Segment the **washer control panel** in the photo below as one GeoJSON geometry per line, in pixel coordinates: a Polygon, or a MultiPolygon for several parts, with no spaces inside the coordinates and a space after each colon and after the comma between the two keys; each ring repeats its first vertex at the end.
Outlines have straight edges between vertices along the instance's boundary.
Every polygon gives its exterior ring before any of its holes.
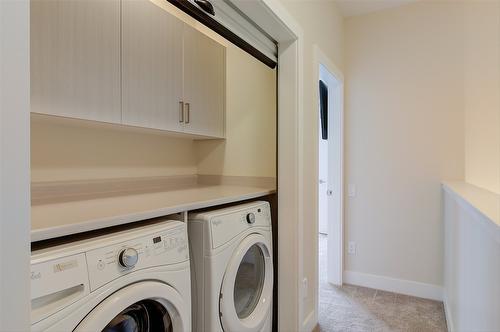
{"type": "Polygon", "coordinates": [[[161,266],[183,262],[189,259],[189,254],[186,229],[185,227],[178,227],[155,234],[96,249],[86,252],[87,263],[88,267],[91,291],[92,291],[113,280],[125,274],[138,270],[157,266],[161,266]]]}

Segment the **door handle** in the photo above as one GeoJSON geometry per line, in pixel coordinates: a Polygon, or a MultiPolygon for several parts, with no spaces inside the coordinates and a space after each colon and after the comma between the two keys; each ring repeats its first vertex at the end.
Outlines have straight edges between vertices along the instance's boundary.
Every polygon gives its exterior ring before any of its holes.
{"type": "Polygon", "coordinates": [[[186,108],[185,123],[188,124],[190,123],[190,103],[185,103],[186,108]]]}
{"type": "Polygon", "coordinates": [[[327,196],[332,196],[333,195],[333,191],[331,190],[327,190],[327,196]]]}
{"type": "Polygon", "coordinates": [[[184,122],[184,103],[183,101],[179,101],[179,122],[182,123],[184,122]]]}
{"type": "Polygon", "coordinates": [[[326,181],[322,179],[319,179],[319,184],[323,184],[327,182],[326,181]]]}

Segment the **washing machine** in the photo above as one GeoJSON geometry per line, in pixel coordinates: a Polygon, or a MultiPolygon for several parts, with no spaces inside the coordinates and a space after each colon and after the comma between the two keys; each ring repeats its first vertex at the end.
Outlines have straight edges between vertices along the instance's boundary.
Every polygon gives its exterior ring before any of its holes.
{"type": "Polygon", "coordinates": [[[153,331],[191,331],[190,265],[186,222],[159,220],[147,224],[111,233],[39,249],[32,251],[31,266],[31,309],[32,331],[136,331],[140,332],[153,331]]]}
{"type": "Polygon", "coordinates": [[[268,202],[253,202],[232,207],[190,214],[188,224],[191,254],[192,286],[193,331],[226,332],[271,332],[272,326],[273,263],[272,256],[272,232],[270,208],[268,202]]]}

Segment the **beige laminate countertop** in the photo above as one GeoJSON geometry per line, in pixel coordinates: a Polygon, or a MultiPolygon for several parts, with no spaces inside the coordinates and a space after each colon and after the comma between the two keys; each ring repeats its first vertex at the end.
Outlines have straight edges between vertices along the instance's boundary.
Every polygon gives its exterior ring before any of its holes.
{"type": "Polygon", "coordinates": [[[37,241],[114,226],[186,211],[204,208],[265,196],[275,192],[275,188],[235,185],[197,185],[192,187],[169,191],[100,198],[39,205],[32,206],[31,213],[32,228],[31,233],[31,241],[37,241]]]}

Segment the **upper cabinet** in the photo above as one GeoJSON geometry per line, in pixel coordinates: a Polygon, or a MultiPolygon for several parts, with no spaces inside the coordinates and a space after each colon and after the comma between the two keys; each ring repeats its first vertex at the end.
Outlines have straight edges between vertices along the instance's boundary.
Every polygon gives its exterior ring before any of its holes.
{"type": "Polygon", "coordinates": [[[31,107],[32,112],[116,123],[121,121],[120,93],[120,2],[112,0],[100,1],[34,0],[31,4],[31,107]]]}
{"type": "Polygon", "coordinates": [[[124,124],[152,128],[178,131],[182,130],[182,110],[183,86],[182,88],[183,76],[182,66],[183,60],[183,29],[184,23],[160,8],[148,0],[123,0],[122,5],[122,119],[124,124]]]}
{"type": "Polygon", "coordinates": [[[186,24],[184,30],[184,101],[186,109],[185,127],[185,131],[191,133],[198,133],[209,136],[224,137],[225,91],[225,47],[186,24]]]}
{"type": "Polygon", "coordinates": [[[107,122],[178,132],[210,138],[224,138],[225,127],[225,47],[148,0],[95,1],[35,0],[31,4],[32,48],[32,112],[107,122]]]}

